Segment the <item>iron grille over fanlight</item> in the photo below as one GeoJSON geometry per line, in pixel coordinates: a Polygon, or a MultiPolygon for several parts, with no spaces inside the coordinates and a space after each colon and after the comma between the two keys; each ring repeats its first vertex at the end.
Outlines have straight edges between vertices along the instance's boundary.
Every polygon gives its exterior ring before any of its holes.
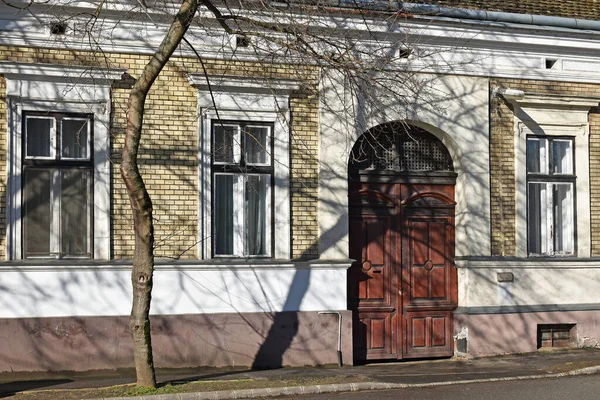
{"type": "Polygon", "coordinates": [[[349,163],[350,171],[394,171],[398,172],[419,171],[427,172],[432,171],[453,171],[453,165],[451,157],[446,147],[437,137],[421,128],[403,123],[386,123],[369,130],[358,139],[352,150],[349,163]]]}

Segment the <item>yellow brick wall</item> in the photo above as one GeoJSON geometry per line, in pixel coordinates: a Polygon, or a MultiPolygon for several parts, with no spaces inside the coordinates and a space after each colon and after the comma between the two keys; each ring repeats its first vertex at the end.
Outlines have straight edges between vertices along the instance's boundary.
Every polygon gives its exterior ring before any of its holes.
{"type": "MultiPolygon", "coordinates": [[[[141,170],[153,202],[156,240],[156,253],[157,257],[198,258],[198,165],[197,150],[198,140],[197,93],[187,80],[186,73],[200,73],[204,70],[197,59],[173,58],[156,81],[147,99],[139,161],[141,170]]],[[[209,74],[257,75],[277,78],[306,76],[309,90],[293,95],[291,101],[292,129],[291,146],[291,206],[293,211],[292,228],[292,253],[294,258],[318,258],[317,242],[318,122],[318,99],[314,91],[317,76],[315,71],[309,71],[301,67],[243,62],[236,63],[218,60],[204,60],[209,74]]],[[[119,173],[120,152],[124,135],[128,90],[147,62],[148,57],[128,54],[96,54],[85,52],[49,49],[0,46],[0,60],[97,67],[126,68],[128,77],[114,84],[112,92],[111,139],[112,185],[112,249],[114,258],[129,258],[133,255],[134,241],[128,198],[119,173]]],[[[0,216],[1,256],[6,253],[4,212],[0,216]]],[[[5,192],[5,149],[0,149],[2,182],[0,180],[0,190],[5,192]]],[[[0,111],[2,145],[6,146],[6,114],[0,111]]],[[[0,80],[0,94],[6,93],[0,80]]],[[[4,211],[4,194],[0,206],[4,211]]]]}
{"type": "MultiPolygon", "coordinates": [[[[526,173],[522,171],[515,171],[514,162],[514,114],[510,107],[500,100],[493,98],[491,106],[490,152],[491,196],[492,255],[509,256],[514,256],[516,251],[515,234],[515,173],[526,173]]],[[[598,109],[593,109],[590,113],[589,119],[590,125],[590,178],[592,255],[600,255],[600,116],[598,109]]],[[[508,88],[522,90],[526,92],[570,96],[583,96],[598,97],[600,93],[600,85],[563,82],[548,82],[531,80],[509,79],[495,79],[491,81],[492,87],[508,88]]],[[[587,217],[579,215],[580,219],[587,217]]]]}
{"type": "MultiPolygon", "coordinates": [[[[514,115],[509,106],[499,98],[492,98],[492,103],[490,109],[490,159],[491,203],[491,239],[492,255],[503,256],[510,256],[515,255],[516,249],[515,223],[516,211],[514,154],[514,115]]],[[[492,87],[501,84],[500,82],[492,82],[492,87]]]]}
{"type": "Polygon", "coordinates": [[[318,158],[318,144],[319,140],[318,127],[318,111],[319,103],[318,96],[313,93],[305,93],[291,100],[291,106],[294,111],[293,117],[291,173],[292,225],[292,258],[309,259],[318,258],[319,254],[318,249],[318,175],[319,171],[318,158]]]}
{"type": "Polygon", "coordinates": [[[593,108],[589,115],[590,131],[590,141],[589,145],[590,159],[590,194],[591,216],[591,256],[600,256],[600,108],[593,108]]]}

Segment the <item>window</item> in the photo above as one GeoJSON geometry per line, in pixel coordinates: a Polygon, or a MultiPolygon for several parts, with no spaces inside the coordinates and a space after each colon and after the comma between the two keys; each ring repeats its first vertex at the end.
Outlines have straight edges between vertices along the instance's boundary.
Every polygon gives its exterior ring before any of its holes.
{"type": "Polygon", "coordinates": [[[272,124],[231,121],[212,121],[212,186],[213,256],[268,256],[272,255],[271,242],[271,212],[271,198],[273,177],[272,124]]]}
{"type": "Polygon", "coordinates": [[[92,120],[90,115],[72,114],[27,113],[23,119],[23,144],[22,171],[23,253],[25,258],[92,258],[92,227],[93,216],[92,199],[94,169],[91,145],[93,139],[92,120]]]}
{"type": "Polygon", "coordinates": [[[575,183],[576,179],[574,167],[574,139],[569,137],[528,136],[526,161],[527,165],[527,209],[528,253],[532,255],[575,255],[575,224],[574,211],[575,183]]]}

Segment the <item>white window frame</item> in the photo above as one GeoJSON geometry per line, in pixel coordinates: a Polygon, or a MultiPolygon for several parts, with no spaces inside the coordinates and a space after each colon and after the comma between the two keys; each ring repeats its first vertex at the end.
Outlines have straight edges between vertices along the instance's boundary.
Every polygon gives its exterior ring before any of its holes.
{"type": "Polygon", "coordinates": [[[80,114],[93,114],[94,141],[89,145],[94,157],[93,182],[93,239],[92,250],[94,259],[108,260],[110,256],[110,169],[110,137],[109,133],[111,105],[110,90],[113,81],[121,78],[125,70],[121,69],[92,69],[41,64],[27,64],[12,62],[0,62],[0,74],[4,75],[6,82],[8,124],[7,125],[8,194],[7,215],[7,258],[11,260],[23,259],[22,230],[22,212],[21,208],[23,191],[22,185],[23,133],[23,115],[29,111],[38,112],[80,114]]]}
{"type": "Polygon", "coordinates": [[[206,76],[202,74],[189,74],[188,78],[192,86],[196,87],[198,92],[199,138],[198,148],[199,170],[199,199],[198,252],[204,260],[212,257],[212,206],[210,200],[212,196],[211,178],[212,174],[211,168],[212,124],[217,121],[239,121],[251,125],[255,123],[272,123],[273,157],[273,196],[271,230],[271,236],[275,237],[274,252],[271,257],[277,259],[291,259],[291,214],[289,187],[289,177],[290,121],[289,98],[292,91],[299,89],[299,81],[283,79],[267,80],[229,76],[206,76]]]}
{"type": "Polygon", "coordinates": [[[527,235],[527,175],[526,160],[527,136],[566,136],[574,138],[575,157],[573,167],[577,173],[574,196],[576,200],[574,206],[576,211],[575,242],[576,253],[572,256],[589,257],[591,250],[590,201],[589,166],[589,127],[588,116],[590,108],[596,106],[600,103],[600,98],[573,97],[533,94],[527,94],[523,97],[516,99],[506,99],[515,105],[515,124],[514,129],[516,205],[515,225],[516,237],[516,257],[527,257],[528,240],[527,235]]]}

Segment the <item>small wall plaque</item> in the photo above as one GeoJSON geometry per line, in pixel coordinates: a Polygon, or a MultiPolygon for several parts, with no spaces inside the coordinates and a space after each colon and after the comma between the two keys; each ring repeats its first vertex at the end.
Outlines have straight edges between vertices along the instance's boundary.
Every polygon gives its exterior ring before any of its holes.
{"type": "Polygon", "coordinates": [[[497,281],[500,282],[513,282],[514,280],[514,274],[509,272],[501,272],[497,273],[497,281]]]}

